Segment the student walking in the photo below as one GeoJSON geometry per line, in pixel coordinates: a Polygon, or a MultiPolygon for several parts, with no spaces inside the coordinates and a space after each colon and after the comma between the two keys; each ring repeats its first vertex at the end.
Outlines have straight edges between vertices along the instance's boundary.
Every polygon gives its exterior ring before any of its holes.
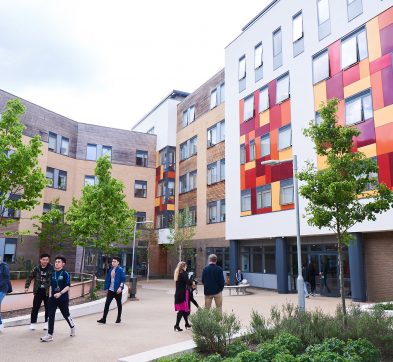
{"type": "Polygon", "coordinates": [[[44,330],[48,330],[48,302],[49,296],[50,282],[53,271],[53,266],[49,263],[50,257],[48,253],[44,253],[40,255],[39,264],[34,267],[28,276],[26,280],[25,287],[25,293],[27,293],[29,289],[32,280],[34,279],[33,293],[34,295],[33,304],[31,314],[31,320],[30,329],[35,331],[37,321],[38,313],[41,306],[42,302],[44,303],[45,313],[45,319],[44,330]]]}
{"type": "Polygon", "coordinates": [[[122,299],[122,292],[124,288],[125,278],[125,274],[123,268],[119,267],[120,261],[120,257],[112,257],[112,267],[108,271],[105,281],[104,289],[107,290],[107,295],[104,310],[103,317],[97,321],[98,323],[105,324],[111,302],[115,298],[117,304],[118,312],[117,316],[116,323],[121,323],[122,305],[121,301],[122,299]]]}
{"type": "Polygon", "coordinates": [[[222,268],[217,265],[217,257],[215,254],[211,254],[208,259],[210,263],[203,269],[202,278],[202,283],[204,284],[205,304],[205,309],[210,309],[212,304],[213,299],[214,299],[216,307],[219,311],[222,311],[222,291],[224,287],[225,282],[222,268]]]}
{"type": "Polygon", "coordinates": [[[64,268],[66,261],[65,257],[60,255],[55,257],[54,273],[53,271],[50,281],[51,287],[51,295],[48,304],[48,332],[45,336],[41,337],[41,342],[48,342],[53,341],[53,337],[55,318],[57,308],[59,308],[64,318],[67,322],[70,328],[70,336],[75,336],[75,325],[70,315],[69,308],[69,293],[71,281],[70,275],[64,268]]]}
{"type": "Polygon", "coordinates": [[[176,323],[174,326],[174,331],[184,331],[180,327],[180,322],[183,317],[185,321],[185,329],[192,328],[188,321],[188,316],[190,312],[190,296],[189,287],[194,283],[189,279],[187,271],[187,264],[181,260],[178,264],[174,272],[174,279],[176,283],[175,300],[175,311],[177,311],[176,323]]]}
{"type": "Polygon", "coordinates": [[[3,298],[4,300],[5,295],[12,292],[12,288],[10,280],[10,273],[9,268],[7,264],[1,260],[1,255],[0,257],[0,333],[4,326],[1,317],[1,305],[3,298]]]}

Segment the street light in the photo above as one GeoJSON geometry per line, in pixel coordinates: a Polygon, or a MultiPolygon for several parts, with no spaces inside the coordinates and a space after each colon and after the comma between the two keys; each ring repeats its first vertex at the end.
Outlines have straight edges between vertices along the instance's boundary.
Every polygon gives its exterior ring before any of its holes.
{"type": "Polygon", "coordinates": [[[135,221],[133,233],[133,246],[132,251],[133,249],[132,256],[131,274],[130,278],[131,284],[130,296],[131,298],[135,298],[136,292],[136,277],[134,277],[134,270],[135,254],[136,234],[137,224],[142,224],[153,223],[153,221],[146,220],[144,221],[135,221]]]}
{"type": "Polygon", "coordinates": [[[277,160],[272,160],[262,161],[260,165],[270,165],[272,166],[281,164],[287,162],[293,161],[293,175],[294,191],[296,222],[297,248],[297,253],[298,275],[297,281],[298,301],[298,306],[301,311],[305,311],[305,301],[304,284],[304,280],[302,274],[302,266],[301,249],[300,226],[299,205],[299,201],[298,180],[296,176],[297,172],[297,156],[293,154],[293,159],[277,160]]]}

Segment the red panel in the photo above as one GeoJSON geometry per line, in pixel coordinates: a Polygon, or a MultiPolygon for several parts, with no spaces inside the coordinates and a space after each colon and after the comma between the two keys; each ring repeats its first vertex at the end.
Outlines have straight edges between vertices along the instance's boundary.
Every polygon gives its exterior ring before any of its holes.
{"type": "Polygon", "coordinates": [[[387,54],[375,60],[370,63],[370,73],[372,74],[379,71],[384,68],[388,67],[392,65],[392,58],[391,54],[387,54]]]}
{"type": "Polygon", "coordinates": [[[169,171],[168,174],[168,178],[175,178],[176,177],[176,173],[173,171],[169,171]]]}
{"type": "Polygon", "coordinates": [[[258,209],[256,210],[256,214],[261,214],[268,213],[272,212],[272,208],[270,207],[268,208],[264,208],[258,209]]]}
{"type": "Polygon", "coordinates": [[[255,137],[262,136],[270,132],[270,124],[267,124],[261,127],[257,127],[255,131],[255,137]]]}
{"type": "Polygon", "coordinates": [[[361,133],[357,138],[356,136],[356,143],[357,147],[361,147],[366,146],[372,144],[376,142],[374,119],[370,119],[355,126],[361,133]]]}
{"type": "Polygon", "coordinates": [[[382,55],[384,55],[393,52],[393,24],[390,24],[392,25],[387,26],[383,29],[380,30],[380,36],[382,55]]]}
{"type": "Polygon", "coordinates": [[[280,209],[281,207],[281,211],[289,210],[294,209],[294,204],[292,203],[293,204],[281,205],[280,209]]]}
{"type": "Polygon", "coordinates": [[[390,188],[392,187],[393,167],[392,161],[393,157],[392,158],[392,153],[386,153],[388,154],[378,155],[377,157],[379,169],[378,174],[379,172],[379,182],[385,184],[390,188]]]}
{"type": "Polygon", "coordinates": [[[269,82],[268,87],[269,99],[269,103],[270,107],[273,107],[276,103],[276,80],[272,80],[274,81],[269,82]]]}
{"type": "Polygon", "coordinates": [[[360,69],[359,64],[357,64],[353,66],[344,71],[343,72],[343,85],[346,86],[360,80],[360,69]]]}
{"type": "Polygon", "coordinates": [[[377,150],[377,154],[381,155],[382,154],[389,153],[393,152],[393,123],[389,123],[382,126],[376,128],[376,138],[377,150]]]}
{"type": "Polygon", "coordinates": [[[247,134],[254,130],[255,126],[254,119],[250,119],[249,121],[245,122],[243,122],[240,126],[240,134],[241,136],[245,134],[247,134]]]}
{"type": "Polygon", "coordinates": [[[382,81],[383,94],[384,104],[385,107],[389,105],[393,104],[393,67],[387,67],[389,68],[385,68],[381,71],[382,81]]]}
{"type": "Polygon", "coordinates": [[[266,184],[270,184],[272,182],[271,177],[272,167],[270,166],[266,166],[265,168],[266,184]]]}
{"type": "Polygon", "coordinates": [[[256,169],[254,168],[250,169],[245,171],[245,189],[247,189],[252,188],[256,186],[256,169]]]}
{"type": "Polygon", "coordinates": [[[256,177],[262,176],[265,175],[266,169],[269,166],[263,165],[261,165],[261,163],[266,157],[262,158],[260,158],[256,160],[256,177]]]}
{"type": "Polygon", "coordinates": [[[285,162],[279,165],[275,166],[271,166],[271,181],[269,182],[273,182],[288,179],[292,177],[293,177],[293,168],[292,161],[290,162],[285,162]]]}
{"type": "Polygon", "coordinates": [[[271,130],[280,128],[281,126],[281,107],[280,105],[276,105],[272,107],[271,107],[269,111],[270,123],[270,128],[271,130]]]}
{"type": "MultiPolygon", "coordinates": [[[[254,114],[256,115],[255,119],[257,119],[257,117],[259,121],[259,93],[260,93],[259,90],[255,90],[257,91],[254,91],[254,114]]],[[[258,121],[258,125],[259,127],[259,123],[258,121]]]]}
{"type": "Polygon", "coordinates": [[[337,74],[341,71],[340,56],[341,44],[340,40],[339,40],[329,46],[328,51],[330,67],[330,75],[333,76],[337,74]]]}
{"type": "Polygon", "coordinates": [[[342,72],[341,72],[337,74],[336,74],[326,81],[327,99],[337,98],[340,100],[344,99],[343,81],[342,72]]]}
{"type": "Polygon", "coordinates": [[[289,124],[291,121],[291,106],[290,99],[287,100],[281,104],[281,125],[283,126],[289,124]]]}

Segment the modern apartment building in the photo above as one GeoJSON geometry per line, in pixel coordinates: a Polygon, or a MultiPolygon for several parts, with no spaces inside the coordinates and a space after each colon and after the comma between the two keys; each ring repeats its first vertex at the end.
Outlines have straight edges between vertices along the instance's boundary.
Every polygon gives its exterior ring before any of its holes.
{"type": "MultiPolygon", "coordinates": [[[[355,139],[356,149],[377,160],[379,167],[379,181],[393,187],[393,13],[393,1],[344,0],[321,0],[305,1],[275,0],[245,26],[240,35],[227,46],[225,52],[226,118],[226,192],[227,215],[226,238],[230,240],[231,268],[232,276],[237,266],[241,267],[248,281],[255,286],[276,289],[283,294],[295,289],[297,251],[292,162],[293,156],[297,155],[300,170],[308,159],[321,167],[310,140],[304,137],[302,132],[312,118],[318,123],[320,103],[335,97],[339,98],[338,117],[340,124],[358,128],[362,134],[355,139]],[[287,161],[277,165],[262,165],[267,160],[287,161]]],[[[347,295],[358,301],[391,299],[393,295],[393,281],[388,272],[393,268],[393,210],[377,217],[377,221],[358,224],[351,230],[354,238],[347,251],[344,263],[347,295]]],[[[328,230],[319,230],[308,225],[306,217],[301,217],[300,224],[303,262],[311,261],[319,272],[326,268],[329,288],[324,294],[334,296],[339,292],[337,243],[333,234],[328,230]]],[[[305,216],[305,200],[300,199],[300,215],[305,216]]]]}

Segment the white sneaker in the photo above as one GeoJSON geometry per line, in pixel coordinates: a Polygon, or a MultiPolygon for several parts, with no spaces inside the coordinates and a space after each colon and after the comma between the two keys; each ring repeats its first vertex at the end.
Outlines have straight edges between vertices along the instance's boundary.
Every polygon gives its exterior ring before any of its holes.
{"type": "Polygon", "coordinates": [[[42,342],[49,342],[53,341],[53,336],[49,334],[46,334],[46,335],[40,338],[42,342]]]}
{"type": "Polygon", "coordinates": [[[43,330],[48,330],[48,322],[45,322],[44,325],[43,330]]]}
{"type": "Polygon", "coordinates": [[[4,329],[4,325],[2,322],[0,325],[0,331],[4,329]]]}
{"type": "Polygon", "coordinates": [[[75,330],[75,326],[71,328],[70,331],[70,336],[72,337],[76,335],[75,330]]]}
{"type": "Polygon", "coordinates": [[[29,329],[32,330],[36,330],[36,325],[37,327],[36,323],[31,323],[29,329]]]}

